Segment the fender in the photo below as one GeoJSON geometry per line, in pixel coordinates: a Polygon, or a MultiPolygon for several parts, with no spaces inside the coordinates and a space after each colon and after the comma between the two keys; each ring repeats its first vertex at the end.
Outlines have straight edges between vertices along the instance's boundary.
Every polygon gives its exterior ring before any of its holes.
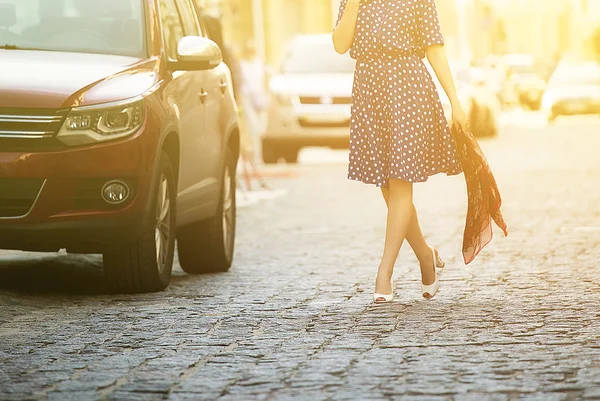
{"type": "MultiPolygon", "coordinates": [[[[157,115],[156,117],[158,121],[164,121],[160,128],[156,143],[152,166],[152,181],[151,181],[149,201],[145,206],[146,212],[150,212],[154,198],[153,194],[155,193],[159,161],[159,154],[162,150],[168,135],[175,134],[179,138],[180,126],[178,116],[179,112],[175,104],[169,103],[168,100],[158,97],[161,99],[162,115],[157,115]]],[[[175,172],[177,181],[175,184],[177,189],[180,173],[181,163],[178,163],[179,167],[178,171],[175,172]]],[[[162,83],[157,84],[158,88],[162,83]]]]}

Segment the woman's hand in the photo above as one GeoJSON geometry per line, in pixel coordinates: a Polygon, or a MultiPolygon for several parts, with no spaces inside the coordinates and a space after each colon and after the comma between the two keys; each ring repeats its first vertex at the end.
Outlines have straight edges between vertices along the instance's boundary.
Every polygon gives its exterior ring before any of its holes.
{"type": "Polygon", "coordinates": [[[463,133],[468,131],[468,123],[466,115],[462,108],[460,104],[456,104],[452,106],[452,121],[453,127],[463,133]]]}

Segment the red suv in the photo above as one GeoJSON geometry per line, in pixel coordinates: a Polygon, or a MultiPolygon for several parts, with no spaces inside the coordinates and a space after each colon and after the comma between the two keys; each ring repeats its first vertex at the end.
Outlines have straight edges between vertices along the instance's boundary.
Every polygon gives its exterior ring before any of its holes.
{"type": "Polygon", "coordinates": [[[102,253],[106,276],[118,291],[133,292],[164,290],[170,281],[176,238],[180,263],[185,272],[196,273],[228,270],[232,261],[236,221],[235,172],[239,149],[238,118],[233,96],[230,71],[222,61],[221,50],[206,34],[199,11],[192,0],[1,0],[0,5],[0,249],[54,252],[63,249],[73,253],[102,253]]]}

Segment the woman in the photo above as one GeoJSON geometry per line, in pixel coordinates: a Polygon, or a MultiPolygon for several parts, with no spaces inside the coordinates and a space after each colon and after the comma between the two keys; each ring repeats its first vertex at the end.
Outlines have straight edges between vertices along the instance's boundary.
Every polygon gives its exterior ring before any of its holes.
{"type": "Polygon", "coordinates": [[[419,260],[422,279],[422,293],[425,298],[432,298],[440,287],[435,267],[442,268],[444,264],[436,249],[428,245],[422,234],[412,199],[413,183],[426,181],[429,176],[443,172],[451,176],[462,172],[454,143],[433,81],[422,60],[426,56],[451,102],[453,125],[464,132],[467,128],[467,119],[458,99],[454,83],[443,47],[443,41],[434,0],[341,0],[338,18],[333,34],[334,48],[340,53],[350,52],[351,57],[357,59],[353,90],[349,169],[348,178],[380,186],[388,208],[385,245],[375,284],[374,303],[392,302],[393,296],[392,270],[405,237],[419,260]]]}

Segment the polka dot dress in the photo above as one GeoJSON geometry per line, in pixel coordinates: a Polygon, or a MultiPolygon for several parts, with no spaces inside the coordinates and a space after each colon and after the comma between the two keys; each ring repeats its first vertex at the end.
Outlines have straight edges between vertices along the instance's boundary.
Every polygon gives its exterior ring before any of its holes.
{"type": "MultiPolygon", "coordinates": [[[[434,0],[361,0],[353,44],[350,50],[351,57],[357,60],[353,88],[353,100],[350,133],[350,150],[348,178],[387,188],[390,177],[412,182],[424,182],[432,175],[443,172],[449,175],[458,174],[462,171],[458,160],[454,141],[451,135],[435,85],[422,60],[429,45],[444,44],[434,0]]],[[[347,0],[341,0],[338,21],[342,18],[347,0]]]]}

